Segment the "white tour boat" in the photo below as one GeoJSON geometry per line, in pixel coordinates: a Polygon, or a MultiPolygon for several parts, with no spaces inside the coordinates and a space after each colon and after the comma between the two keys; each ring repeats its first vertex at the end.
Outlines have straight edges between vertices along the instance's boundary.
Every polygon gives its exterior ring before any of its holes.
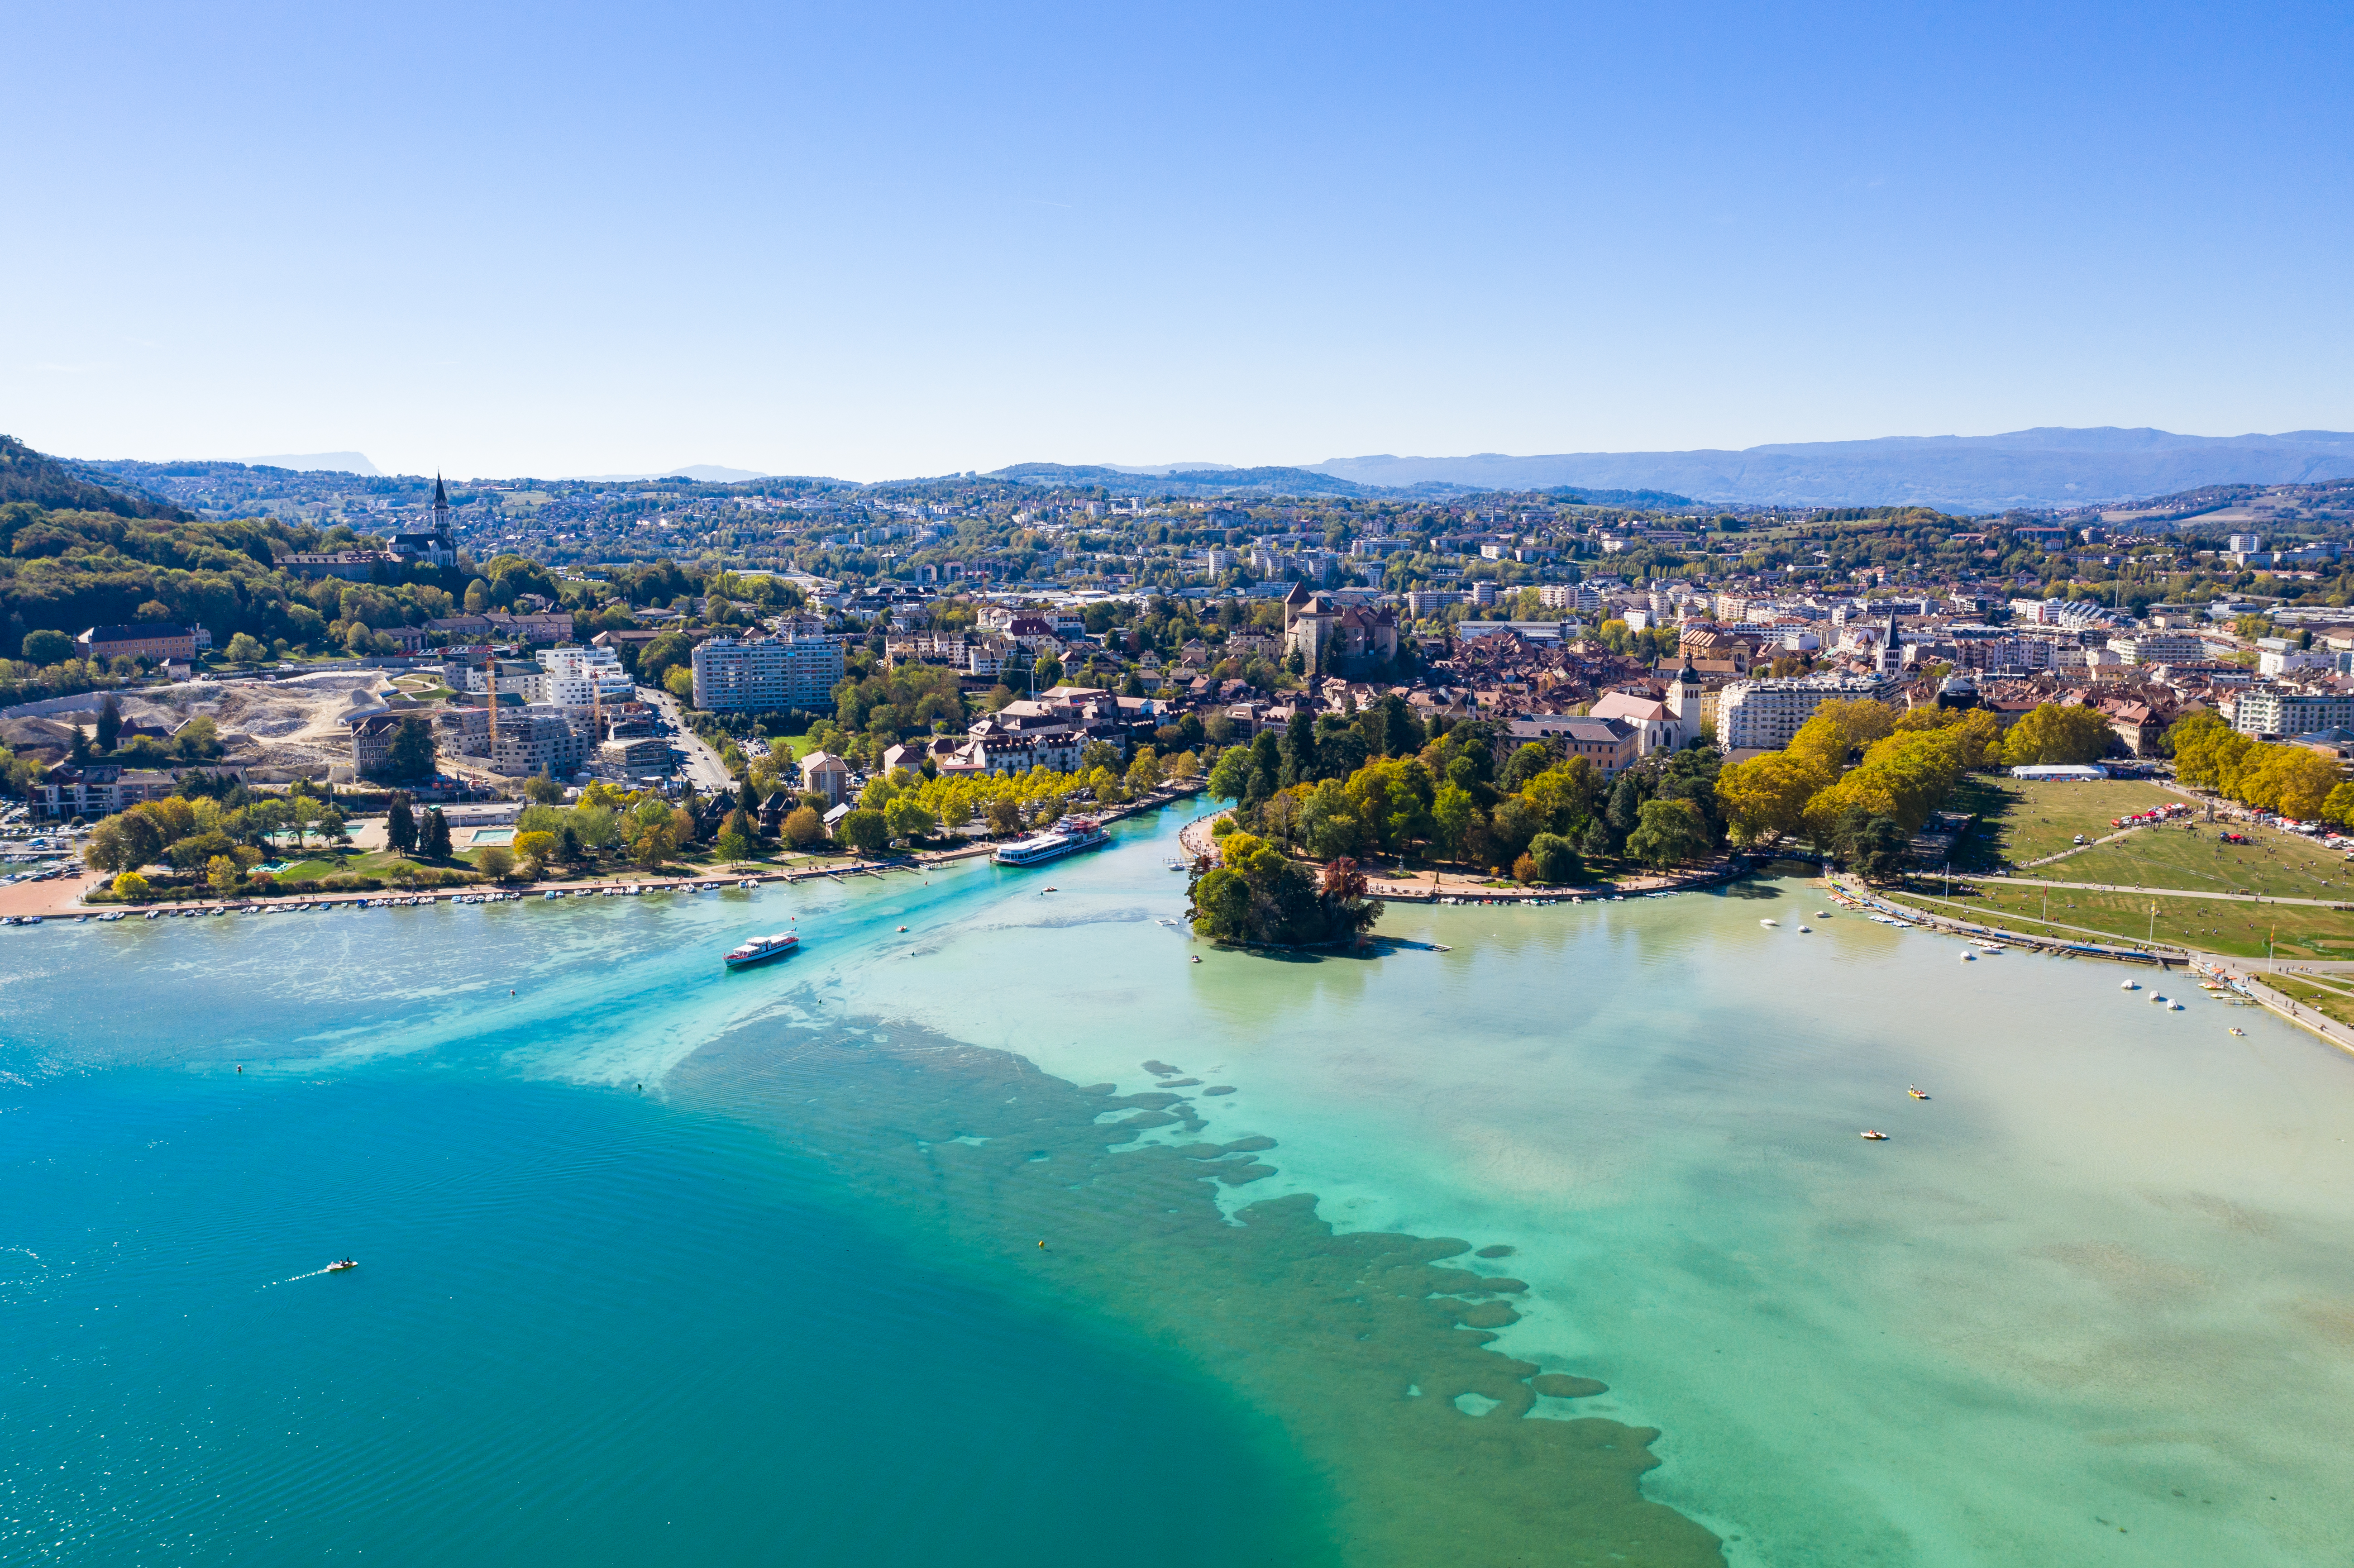
{"type": "Polygon", "coordinates": [[[791,933],[779,933],[752,938],[725,955],[724,959],[726,968],[732,970],[749,967],[793,951],[798,948],[798,937],[791,933]]]}
{"type": "Polygon", "coordinates": [[[1079,851],[1095,849],[1110,842],[1108,833],[1095,818],[1076,817],[1066,820],[1053,829],[999,847],[991,856],[996,864],[1019,867],[1040,864],[1079,851]]]}

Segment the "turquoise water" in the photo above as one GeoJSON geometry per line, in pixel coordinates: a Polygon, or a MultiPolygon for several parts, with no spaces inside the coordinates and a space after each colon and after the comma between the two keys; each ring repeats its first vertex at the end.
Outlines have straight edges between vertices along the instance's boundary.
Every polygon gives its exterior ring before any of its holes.
{"type": "Polygon", "coordinates": [[[1275,1444],[1249,1414],[1119,1332],[922,1257],[870,1229],[824,1175],[729,1123],[616,1095],[397,1068],[327,1078],[162,1076],[145,1069],[54,1076],[9,1095],[0,1451],[6,1500],[0,1558],[13,1562],[285,1562],[350,1558],[484,1563],[1080,1561],[1132,1531],[1136,1499],[1175,1487],[1188,1499],[1126,1552],[1148,1563],[1197,1563],[1238,1538],[1313,1562],[1275,1444]],[[348,1275],[312,1272],[346,1251],[364,1261],[348,1275]]]}
{"type": "Polygon", "coordinates": [[[1769,1563],[2331,1563],[2349,1532],[2335,1458],[2354,1438],[2354,1064],[2260,1014],[2193,999],[2179,1015],[2119,992],[2115,969],[2011,954],[1966,965],[1946,941],[1830,918],[1802,882],[1575,910],[1394,909],[1380,957],[1294,962],[1204,951],[1176,927],[1183,880],[1161,868],[1175,819],[1125,827],[1119,848],[1019,874],[989,868],[723,895],[57,927],[12,934],[0,952],[0,1285],[5,1558],[277,1561],[362,1551],[483,1561],[699,1559],[1440,1563],[1473,1541],[1509,1559],[1769,1563]],[[716,956],[746,934],[791,926],[806,947],[784,965],[727,977],[716,956]],[[361,1270],[298,1279],[344,1251],[361,1270]]]}

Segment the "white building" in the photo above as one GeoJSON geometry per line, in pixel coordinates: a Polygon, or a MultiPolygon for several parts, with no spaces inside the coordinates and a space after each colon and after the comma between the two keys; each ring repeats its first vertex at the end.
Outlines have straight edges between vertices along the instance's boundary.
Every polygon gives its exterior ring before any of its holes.
{"type": "Polygon", "coordinates": [[[1818,706],[1826,700],[1882,699],[1890,683],[1869,677],[1829,674],[1735,682],[1723,688],[1717,705],[1717,744],[1729,754],[1783,749],[1818,706]]]}
{"type": "Polygon", "coordinates": [[[2238,694],[2233,707],[2232,728],[2251,736],[2302,735],[2332,727],[2354,728],[2354,694],[2306,694],[2272,687],[2253,687],[2238,694]]]}
{"type": "Polygon", "coordinates": [[[2308,670],[2326,671],[2333,668],[2334,657],[2328,651],[2320,649],[2300,651],[2293,648],[2279,650],[2267,648],[2259,652],[2258,671],[2264,676],[2275,676],[2308,670]]]}
{"type": "Polygon", "coordinates": [[[775,712],[793,708],[817,708],[831,705],[832,688],[843,676],[844,662],[842,645],[831,640],[804,638],[745,641],[716,637],[696,645],[692,653],[695,705],[707,711],[775,712]]]}
{"type": "Polygon", "coordinates": [[[588,710],[599,705],[610,706],[636,700],[635,683],[622,668],[617,652],[604,647],[566,647],[545,650],[537,657],[544,673],[538,699],[570,709],[588,710]]]}
{"type": "Polygon", "coordinates": [[[2110,638],[2106,646],[2129,664],[2179,663],[2198,662],[2205,657],[2206,646],[2199,636],[2172,632],[2140,632],[2132,636],[2110,638]]]}

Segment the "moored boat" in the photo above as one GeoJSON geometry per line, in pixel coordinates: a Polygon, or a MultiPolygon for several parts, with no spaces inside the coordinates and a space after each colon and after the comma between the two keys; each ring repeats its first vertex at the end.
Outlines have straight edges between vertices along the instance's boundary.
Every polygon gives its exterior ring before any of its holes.
{"type": "Polygon", "coordinates": [[[1055,828],[999,847],[991,857],[996,864],[1019,867],[1043,863],[1079,851],[1094,849],[1110,842],[1109,835],[1097,820],[1088,817],[1075,817],[1066,820],[1055,828]]]}

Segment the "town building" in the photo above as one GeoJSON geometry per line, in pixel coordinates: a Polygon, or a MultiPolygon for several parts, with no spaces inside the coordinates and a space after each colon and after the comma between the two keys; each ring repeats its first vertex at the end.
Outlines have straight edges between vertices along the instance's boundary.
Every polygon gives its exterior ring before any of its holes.
{"type": "Polygon", "coordinates": [[[1585,757],[1608,779],[1634,764],[1642,754],[1639,734],[1635,726],[1615,718],[1545,714],[1512,718],[1508,725],[1510,737],[1516,743],[1532,740],[1559,742],[1567,757],[1585,757]]]}
{"type": "Polygon", "coordinates": [[[1883,699],[1893,683],[1869,676],[1819,674],[1808,676],[1737,681],[1723,687],[1717,703],[1717,739],[1729,759],[1739,760],[1762,751],[1782,749],[1819,705],[1828,700],[1883,699]]]}
{"type": "Polygon", "coordinates": [[[1394,658],[1399,642],[1395,612],[1387,607],[1338,602],[1331,594],[1310,592],[1303,585],[1295,584],[1282,601],[1286,651],[1299,652],[1306,668],[1312,671],[1361,661],[1383,662],[1394,658]]]}
{"type": "Polygon", "coordinates": [[[2232,726],[2240,733],[2260,738],[2274,738],[2336,727],[2354,727],[2354,694],[2301,693],[2274,686],[2259,685],[2239,693],[2232,705],[2232,726]]]}
{"type": "Polygon", "coordinates": [[[2200,637],[2185,633],[2160,631],[2143,631],[2128,636],[2109,638],[2106,643],[2108,649],[2117,653],[2126,663],[2135,665],[2196,662],[2205,657],[2205,644],[2200,637]]]}
{"type": "Polygon", "coordinates": [[[544,673],[541,699],[570,709],[588,710],[614,707],[636,700],[636,683],[622,668],[617,652],[610,647],[564,646],[543,651],[537,658],[544,673]]]}
{"type": "Polygon", "coordinates": [[[135,624],[91,627],[75,638],[76,658],[107,660],[116,657],[144,658],[155,662],[193,660],[198,645],[195,629],[177,626],[135,624]]]}
{"type": "Polygon", "coordinates": [[[675,762],[668,740],[659,736],[640,736],[606,740],[598,746],[598,757],[600,763],[612,771],[631,775],[669,772],[675,762]]]}
{"type": "Polygon", "coordinates": [[[354,550],[335,552],[291,552],[274,556],[274,566],[295,575],[307,577],[326,577],[362,582],[390,578],[403,564],[401,558],[388,551],[354,550]]]}
{"type": "Polygon", "coordinates": [[[362,778],[376,777],[389,763],[392,742],[408,719],[417,716],[413,712],[386,712],[368,715],[352,721],[351,731],[354,773],[362,778]]]}
{"type": "Polygon", "coordinates": [[[79,765],[66,764],[51,768],[31,788],[35,811],[47,818],[95,820],[146,800],[164,799],[176,791],[175,776],[162,770],[131,769],[113,764],[94,763],[79,765]]]}
{"type": "Polygon", "coordinates": [[[801,759],[801,790],[822,795],[831,806],[843,804],[849,793],[850,769],[843,758],[822,750],[811,752],[801,759]]]}
{"type": "Polygon", "coordinates": [[[545,773],[558,779],[570,779],[578,773],[588,758],[593,743],[587,726],[576,722],[563,708],[552,705],[532,704],[516,712],[500,711],[489,747],[492,769],[507,777],[526,778],[545,773]]]}
{"type": "Polygon", "coordinates": [[[451,524],[451,511],[441,478],[437,474],[433,497],[424,528],[399,531],[388,541],[391,554],[399,560],[431,566],[455,566],[458,553],[451,524]]]}
{"type": "Polygon", "coordinates": [[[697,644],[692,652],[695,705],[703,710],[769,712],[830,705],[833,687],[843,676],[844,661],[842,644],[823,637],[741,641],[721,637],[697,644]]]}

